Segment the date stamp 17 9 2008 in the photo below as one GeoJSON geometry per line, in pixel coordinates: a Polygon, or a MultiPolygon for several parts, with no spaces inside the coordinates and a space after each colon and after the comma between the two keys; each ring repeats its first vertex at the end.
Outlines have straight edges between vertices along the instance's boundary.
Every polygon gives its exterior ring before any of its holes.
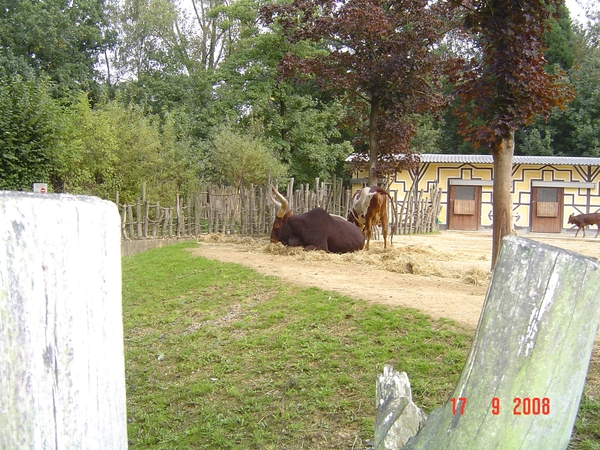
{"type": "MultiPolygon", "coordinates": [[[[536,397],[532,398],[526,397],[513,397],[512,414],[516,416],[525,415],[550,415],[550,399],[546,397],[542,398],[536,397]]],[[[467,403],[467,397],[460,397],[458,398],[451,398],[450,400],[452,404],[452,414],[454,415],[458,414],[465,415],[467,403]]],[[[500,400],[497,396],[491,399],[491,412],[494,416],[500,414],[500,400]]]]}

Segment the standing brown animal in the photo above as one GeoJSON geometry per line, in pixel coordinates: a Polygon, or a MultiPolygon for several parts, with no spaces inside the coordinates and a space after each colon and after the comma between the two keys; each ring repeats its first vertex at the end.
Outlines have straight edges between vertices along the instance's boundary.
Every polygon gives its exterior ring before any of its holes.
{"type": "Polygon", "coordinates": [[[389,197],[394,213],[394,219],[390,236],[390,244],[392,244],[392,237],[396,227],[395,219],[397,215],[394,201],[387,191],[376,186],[366,187],[361,190],[356,191],[351,201],[347,218],[347,220],[362,229],[366,239],[365,249],[369,250],[369,245],[372,232],[372,227],[381,223],[384,241],[384,248],[387,248],[388,223],[387,200],[389,197]]]}
{"type": "Polygon", "coordinates": [[[568,221],[569,224],[573,224],[578,227],[575,237],[577,237],[578,232],[583,229],[583,238],[585,238],[585,227],[589,225],[595,225],[598,227],[598,231],[595,237],[596,238],[600,232],[600,213],[596,212],[597,213],[585,214],[580,214],[576,216],[572,214],[569,216],[568,221]]]}

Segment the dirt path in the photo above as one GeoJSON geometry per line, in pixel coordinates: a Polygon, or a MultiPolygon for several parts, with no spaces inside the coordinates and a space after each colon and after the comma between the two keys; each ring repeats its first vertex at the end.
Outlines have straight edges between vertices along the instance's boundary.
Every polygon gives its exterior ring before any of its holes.
{"type": "MultiPolygon", "coordinates": [[[[487,232],[453,232],[448,231],[433,235],[394,236],[394,252],[402,253],[421,249],[425,250],[424,256],[428,263],[435,264],[438,272],[444,272],[443,276],[406,274],[380,270],[369,264],[361,264],[359,260],[345,260],[341,258],[330,260],[307,260],[301,255],[288,256],[265,253],[264,249],[269,245],[267,239],[260,245],[251,246],[224,241],[219,243],[202,242],[194,253],[211,259],[242,264],[256,270],[261,274],[275,276],[287,282],[304,286],[313,286],[338,292],[359,299],[389,305],[399,305],[416,309],[435,318],[449,318],[472,329],[476,328],[489,281],[485,278],[478,287],[454,276],[470,272],[489,274],[491,249],[491,234],[487,232]]],[[[555,235],[527,234],[526,237],[593,257],[600,257],[600,239],[555,235]]],[[[370,256],[384,258],[391,253],[383,251],[381,243],[376,242],[370,256]]]]}

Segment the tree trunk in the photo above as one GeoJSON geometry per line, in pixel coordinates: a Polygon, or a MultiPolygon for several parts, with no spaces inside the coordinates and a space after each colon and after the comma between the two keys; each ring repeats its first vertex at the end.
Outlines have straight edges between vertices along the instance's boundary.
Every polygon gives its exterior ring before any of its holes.
{"type": "Polygon", "coordinates": [[[375,97],[371,102],[371,107],[369,119],[369,186],[377,186],[378,182],[378,178],[376,169],[379,151],[378,150],[378,134],[377,125],[379,114],[381,100],[375,97]]]}
{"type": "Polygon", "coordinates": [[[546,449],[561,450],[567,448],[578,410],[600,317],[600,263],[595,259],[515,236],[508,236],[504,240],[491,281],[470,353],[451,398],[443,407],[432,412],[423,429],[407,443],[403,450],[437,449],[546,449]]]}
{"type": "Polygon", "coordinates": [[[501,142],[493,149],[494,170],[493,189],[493,234],[492,257],[492,270],[495,264],[502,240],[504,237],[513,233],[512,210],[513,206],[511,194],[512,184],[512,168],[514,149],[514,131],[512,131],[508,137],[503,138],[501,142]]]}

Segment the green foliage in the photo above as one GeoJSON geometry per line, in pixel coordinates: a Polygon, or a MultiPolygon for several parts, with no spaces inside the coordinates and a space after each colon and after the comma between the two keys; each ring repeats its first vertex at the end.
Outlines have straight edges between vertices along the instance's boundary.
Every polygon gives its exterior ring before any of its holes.
{"type": "Polygon", "coordinates": [[[558,119],[563,126],[570,127],[568,138],[565,146],[570,147],[573,154],[580,156],[600,156],[600,49],[597,44],[600,40],[600,27],[596,26],[588,29],[579,31],[578,42],[578,64],[572,76],[577,94],[576,98],[569,106],[565,114],[558,119]]]}
{"type": "Polygon", "coordinates": [[[117,143],[117,162],[114,169],[118,182],[120,199],[125,202],[130,202],[140,196],[142,182],[146,183],[149,192],[158,193],[160,201],[172,203],[176,193],[191,192],[196,186],[198,179],[197,154],[191,142],[178,134],[177,114],[167,116],[163,124],[155,117],[147,115],[140,107],[132,106],[127,107],[116,101],[112,101],[98,108],[99,117],[110,121],[111,130],[117,143]]]}
{"type": "Polygon", "coordinates": [[[416,153],[422,154],[431,153],[441,153],[440,148],[441,130],[439,125],[429,114],[415,118],[418,125],[416,132],[410,143],[410,151],[416,153]]]}
{"type": "Polygon", "coordinates": [[[545,52],[548,65],[551,67],[555,64],[559,65],[563,70],[567,71],[571,69],[574,61],[572,25],[568,10],[564,4],[559,10],[559,18],[551,18],[551,23],[550,28],[546,33],[544,37],[544,44],[547,48],[545,52]]]}
{"type": "Polygon", "coordinates": [[[14,64],[27,64],[37,76],[47,75],[55,84],[52,86],[65,95],[70,90],[88,89],[93,86],[94,64],[103,44],[101,29],[105,24],[103,1],[95,0],[80,0],[76,2],[67,2],[60,0],[47,0],[43,1],[25,0],[20,1],[8,0],[0,0],[0,55],[5,56],[3,63],[14,64]]]}
{"type": "Polygon", "coordinates": [[[173,2],[169,0],[148,0],[144,1],[126,0],[122,2],[115,2],[111,10],[112,21],[116,32],[116,53],[113,59],[113,68],[118,78],[129,78],[133,75],[139,79],[155,72],[178,73],[185,65],[179,50],[179,38],[173,26],[177,19],[177,11],[173,2]]]}
{"type": "Polygon", "coordinates": [[[286,175],[286,167],[280,163],[277,157],[269,146],[270,144],[250,133],[233,129],[225,126],[218,131],[208,145],[207,156],[213,175],[213,181],[221,184],[232,185],[238,188],[252,184],[259,185],[266,185],[269,176],[280,179],[286,175]]]}
{"type": "MultiPolygon", "coordinates": [[[[428,30],[443,31],[414,4],[400,19],[377,7],[352,9],[341,21],[331,15],[318,31],[353,30],[343,42],[311,40],[316,34],[287,38],[281,29],[291,25],[275,20],[267,30],[258,18],[261,1],[195,0],[196,10],[183,11],[174,0],[118,1],[84,0],[77,2],[0,0],[0,124],[2,148],[0,182],[5,189],[28,189],[33,181],[48,181],[55,191],[90,194],[112,199],[117,189],[123,202],[138,198],[142,182],[170,203],[175,194],[193,191],[202,176],[216,176],[219,181],[234,184],[250,182],[232,169],[217,167],[231,162],[226,152],[217,160],[214,142],[224,123],[233,124],[230,131],[243,139],[247,147],[266,148],[279,160],[258,163],[280,174],[282,165],[299,183],[345,175],[345,159],[354,150],[366,151],[371,140],[386,152],[408,146],[408,138],[417,130],[409,149],[420,152],[469,152],[474,150],[457,133],[458,121],[445,113],[443,122],[435,123],[425,114],[417,129],[412,114],[430,109],[440,98],[437,83],[442,65],[427,65],[431,55],[446,61],[453,55],[440,49],[433,53],[420,37],[428,30]],[[361,64],[326,66],[322,72],[306,70],[303,77],[289,65],[291,57],[325,61],[353,57],[361,64]],[[110,41],[115,46],[106,55],[104,90],[112,101],[100,99],[94,66],[110,41]],[[369,107],[387,116],[378,121],[381,133],[372,139],[367,130],[369,107]],[[398,71],[420,74],[415,78],[393,78],[398,71]],[[393,48],[406,37],[405,52],[393,48]],[[419,59],[415,49],[425,50],[424,59],[419,59]],[[431,93],[419,100],[412,96],[423,92],[431,93]],[[291,77],[285,80],[279,76],[278,68],[291,77]],[[211,142],[211,160],[204,158],[211,142]],[[371,56],[366,41],[377,51],[371,56]],[[51,97],[64,99],[59,105],[51,97]]],[[[572,34],[567,14],[559,17],[545,37],[548,61],[568,69],[579,97],[563,113],[553,110],[546,124],[539,120],[517,136],[519,153],[599,155],[598,24],[572,34]]]]}
{"type": "Polygon", "coordinates": [[[117,101],[108,102],[92,108],[86,96],[82,94],[74,104],[65,111],[52,179],[54,191],[93,195],[112,200],[118,190],[121,202],[131,202],[140,196],[143,181],[154,199],[171,204],[177,193],[193,192],[199,180],[196,151],[189,139],[181,136],[182,127],[176,113],[168,114],[161,124],[151,116],[146,115],[140,107],[127,107],[117,101]]]}
{"type": "Polygon", "coordinates": [[[339,101],[323,96],[315,89],[277,79],[277,66],[290,47],[297,51],[297,47],[287,43],[279,32],[259,34],[249,29],[236,46],[236,50],[215,72],[216,84],[215,92],[220,100],[212,105],[213,118],[223,117],[225,121],[235,122],[247,127],[254,123],[262,124],[262,133],[271,143],[281,161],[289,167],[289,174],[301,183],[313,182],[316,177],[329,178],[337,172],[339,161],[343,161],[353,151],[350,142],[341,136],[339,125],[346,114],[346,109],[339,101]]]}
{"type": "Polygon", "coordinates": [[[120,83],[118,90],[118,99],[125,104],[135,104],[141,106],[147,114],[163,117],[167,114],[183,110],[191,104],[199,100],[194,97],[199,97],[202,92],[200,86],[195,86],[194,82],[194,78],[183,74],[171,74],[157,71],[150,74],[142,74],[135,80],[120,83]]]}
{"type": "Polygon", "coordinates": [[[539,128],[531,128],[530,130],[526,130],[520,133],[522,142],[518,147],[518,154],[526,155],[545,156],[553,156],[552,141],[549,132],[545,132],[542,137],[542,133],[539,128]]]}
{"type": "Polygon", "coordinates": [[[600,52],[595,44],[599,34],[592,28],[577,29],[572,40],[573,54],[577,62],[571,70],[570,78],[577,95],[573,101],[569,103],[564,111],[554,109],[546,122],[538,118],[534,124],[517,135],[517,142],[516,151],[521,154],[546,154],[580,156],[600,156],[600,94],[600,78],[599,74],[600,62],[600,52]],[[532,145],[532,141],[537,136],[544,136],[543,153],[535,153],[543,150],[540,146],[532,145]]]}
{"type": "Polygon", "coordinates": [[[60,143],[58,147],[56,164],[53,169],[52,183],[54,192],[66,192],[76,194],[96,195],[105,198],[112,199],[119,186],[119,181],[115,172],[115,168],[118,163],[118,142],[112,130],[110,118],[92,110],[85,94],[80,94],[74,103],[70,107],[65,109],[60,143]]]}
{"type": "Polygon", "coordinates": [[[330,179],[336,172],[339,162],[344,161],[352,153],[353,149],[349,141],[342,136],[338,124],[343,120],[346,113],[345,107],[338,101],[325,101],[297,91],[290,86],[287,90],[282,86],[274,92],[274,97],[268,109],[263,110],[262,114],[267,125],[267,132],[282,160],[288,162],[290,167],[289,172],[300,183],[312,183],[318,177],[322,179],[330,179]]]}
{"type": "Polygon", "coordinates": [[[61,111],[57,103],[50,96],[48,83],[42,82],[26,81],[18,76],[14,78],[5,77],[0,79],[0,189],[13,190],[30,190],[33,182],[49,182],[49,175],[55,160],[55,154],[58,141],[58,133],[61,111]]]}

